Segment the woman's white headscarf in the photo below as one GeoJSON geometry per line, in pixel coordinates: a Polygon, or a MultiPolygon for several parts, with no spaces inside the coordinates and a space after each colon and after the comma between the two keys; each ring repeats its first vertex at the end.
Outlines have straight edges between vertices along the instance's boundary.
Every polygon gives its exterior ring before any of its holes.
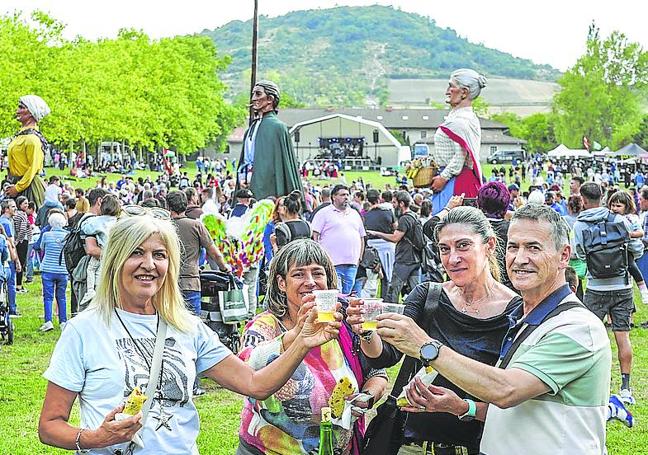
{"type": "Polygon", "coordinates": [[[482,88],[486,87],[486,78],[482,75],[471,69],[464,69],[455,70],[451,75],[449,79],[453,80],[461,87],[467,88],[469,91],[469,98],[472,100],[476,99],[480,94],[482,88]]]}
{"type": "Polygon", "coordinates": [[[42,118],[48,115],[51,111],[49,107],[45,101],[40,97],[36,95],[26,95],[19,98],[20,103],[24,104],[27,108],[36,121],[36,122],[40,122],[42,118]]]}

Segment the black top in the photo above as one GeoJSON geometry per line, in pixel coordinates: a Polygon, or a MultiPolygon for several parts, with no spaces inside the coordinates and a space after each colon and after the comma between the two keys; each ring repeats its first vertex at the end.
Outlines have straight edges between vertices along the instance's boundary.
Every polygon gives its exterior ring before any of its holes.
{"type": "Polygon", "coordinates": [[[399,217],[397,230],[405,233],[403,237],[396,245],[395,252],[395,262],[399,264],[403,264],[407,265],[412,264],[417,264],[421,262],[421,258],[415,252],[413,247],[415,223],[417,222],[415,219],[416,215],[412,213],[413,214],[404,214],[399,217]]]}
{"type": "MultiPolygon", "coordinates": [[[[487,319],[478,319],[455,309],[446,293],[442,290],[438,303],[434,308],[433,317],[429,317],[430,325],[426,330],[429,335],[460,354],[489,365],[495,365],[499,357],[500,347],[509,327],[509,317],[523,302],[519,296],[511,300],[503,314],[487,319]]],[[[472,450],[478,450],[484,423],[475,420],[470,422],[462,422],[454,415],[447,413],[413,413],[408,415],[405,430],[405,438],[420,441],[431,441],[468,447],[472,450]]],[[[423,321],[423,313],[429,285],[425,283],[417,286],[408,296],[404,313],[421,325],[423,321]]],[[[370,365],[375,368],[383,368],[393,366],[400,361],[403,354],[387,343],[383,343],[384,348],[380,356],[374,359],[369,358],[370,365]]],[[[452,390],[462,398],[476,399],[440,375],[434,380],[434,385],[441,386],[452,390]]],[[[420,360],[417,364],[417,372],[422,366],[420,360]]]]}
{"type": "Polygon", "coordinates": [[[506,269],[506,263],[505,259],[506,255],[506,248],[508,236],[509,221],[502,219],[488,219],[495,232],[497,239],[496,255],[500,270],[500,282],[513,290],[515,290],[508,276],[506,269]]]}
{"type": "MultiPolygon", "coordinates": [[[[389,234],[393,233],[393,225],[396,221],[393,210],[381,207],[375,207],[366,212],[363,217],[365,229],[381,232],[389,234]]],[[[368,235],[367,239],[375,239],[379,237],[368,235]]]]}

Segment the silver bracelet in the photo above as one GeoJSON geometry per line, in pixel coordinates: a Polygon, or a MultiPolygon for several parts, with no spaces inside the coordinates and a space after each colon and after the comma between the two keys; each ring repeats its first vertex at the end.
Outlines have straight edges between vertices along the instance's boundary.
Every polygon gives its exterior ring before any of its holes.
{"type": "Polygon", "coordinates": [[[84,454],[89,453],[90,449],[82,449],[80,446],[80,442],[81,434],[87,429],[85,428],[81,428],[77,434],[76,436],[75,443],[77,453],[84,454]]]}

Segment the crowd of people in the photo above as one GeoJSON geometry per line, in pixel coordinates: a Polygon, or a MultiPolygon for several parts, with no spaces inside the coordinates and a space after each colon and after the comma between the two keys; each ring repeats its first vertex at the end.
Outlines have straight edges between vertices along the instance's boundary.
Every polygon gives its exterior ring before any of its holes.
{"type": "MultiPolygon", "coordinates": [[[[411,454],[605,453],[606,421],[617,420],[632,428],[631,406],[636,403],[631,386],[632,348],[629,335],[634,310],[633,281],[647,302],[645,246],[648,242],[648,186],[633,192],[608,182],[563,171],[564,164],[537,163],[522,171],[517,163],[488,180],[479,164],[480,127],[470,105],[487,81],[473,70],[459,70],[451,76],[446,96],[452,112],[435,136],[434,159],[442,167],[429,188],[414,188],[405,182],[376,189],[361,181],[318,186],[292,175],[280,184],[265,174],[271,170],[258,163],[265,152],[259,138],[283,132],[275,116],[280,94],[277,85],[265,80],[253,88],[253,105],[263,114],[246,133],[246,145],[234,173],[202,160],[193,182],[185,173],[136,180],[125,174],[114,184],[103,179],[87,192],[52,177],[39,191],[36,172],[23,181],[27,169],[43,165],[27,159],[18,172],[12,165],[18,144],[10,145],[9,180],[2,203],[0,247],[12,316],[20,317],[16,293],[26,292],[38,262],[43,284],[44,332],[56,330],[53,319],[57,312],[61,333],[45,376],[48,382],[38,433],[44,444],[89,453],[198,453],[196,439],[201,430],[194,398],[204,377],[244,396],[237,455],[317,453],[322,412],[342,383],[351,414],[333,423],[335,453],[356,455],[380,453],[411,454]],[[272,217],[258,241],[264,247],[260,261],[244,268],[248,313],[240,352],[231,352],[201,320],[200,267],[232,272],[200,218],[205,213],[217,213],[230,220],[250,214],[258,198],[274,201],[272,217]],[[363,330],[365,299],[405,302],[404,314],[380,314],[376,330],[363,330]],[[333,322],[318,322],[314,290],[338,289],[333,322]],[[610,395],[612,353],[604,322],[609,323],[618,347],[622,389],[610,395]],[[147,395],[141,413],[125,414],[124,402],[137,388],[147,395]],[[391,394],[386,370],[404,359],[391,394]],[[77,397],[81,405],[80,425],[70,424],[70,411],[77,397]],[[364,413],[385,397],[377,415],[367,428],[364,413]],[[568,197],[556,183],[558,176],[571,179],[568,197]],[[533,178],[530,191],[521,191],[523,173],[533,178]],[[69,314],[65,292],[67,285],[72,288],[69,314]],[[395,402],[401,387],[407,402],[395,402]],[[402,416],[402,425],[387,425],[402,416]],[[78,250],[67,247],[78,238],[78,250]]],[[[41,104],[21,99],[18,111],[36,121],[41,104]]],[[[40,145],[38,135],[16,136],[40,145]]]]}

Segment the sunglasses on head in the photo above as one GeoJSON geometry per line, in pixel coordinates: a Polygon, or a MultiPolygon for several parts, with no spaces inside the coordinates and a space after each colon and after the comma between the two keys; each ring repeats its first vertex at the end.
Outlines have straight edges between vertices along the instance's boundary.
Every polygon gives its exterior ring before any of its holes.
{"type": "Polygon", "coordinates": [[[158,219],[169,220],[171,219],[170,212],[162,208],[156,207],[145,207],[137,205],[130,204],[128,205],[124,205],[121,209],[129,215],[132,216],[150,215],[158,219]]]}

